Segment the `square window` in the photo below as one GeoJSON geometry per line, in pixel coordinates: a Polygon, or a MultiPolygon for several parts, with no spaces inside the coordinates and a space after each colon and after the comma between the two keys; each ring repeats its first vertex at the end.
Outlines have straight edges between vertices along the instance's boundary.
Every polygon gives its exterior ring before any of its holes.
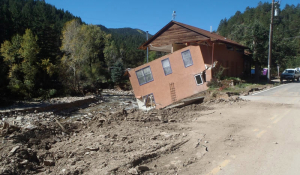
{"type": "Polygon", "coordinates": [[[181,53],[182,55],[183,60],[185,67],[188,67],[193,65],[193,61],[190,53],[190,50],[186,50],[188,51],[185,51],[181,53]]]}
{"type": "Polygon", "coordinates": [[[199,85],[203,84],[203,80],[202,79],[201,74],[197,74],[199,75],[195,75],[196,84],[199,85]]]}
{"type": "Polygon", "coordinates": [[[137,77],[140,85],[146,84],[147,83],[153,81],[153,78],[151,70],[149,66],[147,67],[137,71],[136,72],[137,77]]]}
{"type": "Polygon", "coordinates": [[[162,60],[162,65],[165,75],[168,75],[172,73],[172,71],[170,63],[169,58],[162,60]]]}

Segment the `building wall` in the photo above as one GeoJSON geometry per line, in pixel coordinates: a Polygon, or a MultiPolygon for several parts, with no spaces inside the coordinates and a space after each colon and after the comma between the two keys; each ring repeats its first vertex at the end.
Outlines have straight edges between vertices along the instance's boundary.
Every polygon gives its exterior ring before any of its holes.
{"type": "MultiPolygon", "coordinates": [[[[228,77],[241,77],[243,73],[244,69],[244,62],[243,55],[245,54],[236,51],[235,46],[233,50],[228,50],[225,44],[215,44],[214,47],[214,55],[213,62],[218,61],[218,64],[221,65],[227,69],[224,71],[224,75],[228,77]]],[[[202,45],[200,46],[204,61],[205,64],[210,66],[212,61],[212,46],[208,46],[202,45]]],[[[211,70],[207,70],[207,80],[209,81],[211,78],[211,70]]]]}
{"type": "MultiPolygon", "coordinates": [[[[208,89],[205,81],[202,85],[197,85],[194,76],[202,72],[206,69],[204,65],[211,66],[212,58],[212,46],[199,45],[201,46],[189,46],[178,50],[171,54],[166,55],[160,58],[148,63],[138,67],[130,70],[129,72],[131,84],[135,94],[136,98],[140,98],[149,94],[153,94],[156,104],[156,108],[162,108],[169,105],[174,102],[172,99],[171,93],[170,84],[173,83],[175,88],[176,100],[177,101],[195,94],[208,89]],[[136,71],[144,68],[150,66],[152,74],[154,80],[148,83],[141,85],[140,86],[136,75],[136,71]],[[190,50],[193,62],[193,65],[185,68],[181,53],[186,50],[190,50]],[[161,61],[169,57],[170,64],[172,69],[172,73],[168,75],[165,75],[162,65],[161,61]]],[[[238,52],[235,50],[228,50],[225,44],[215,44],[214,57],[214,61],[218,61],[222,66],[228,68],[224,71],[226,76],[238,76],[242,75],[243,69],[243,54],[238,52]]],[[[212,74],[211,69],[206,71],[206,81],[210,81],[212,76],[210,75],[212,74]]]]}
{"type": "Polygon", "coordinates": [[[176,98],[176,100],[180,100],[207,89],[206,82],[201,85],[197,85],[195,79],[194,75],[198,74],[205,70],[203,58],[199,46],[189,46],[178,50],[171,54],[166,55],[160,58],[148,63],[133,69],[129,70],[130,79],[134,92],[135,96],[138,98],[153,93],[154,98],[156,103],[156,108],[162,108],[173,103],[171,96],[170,83],[174,83],[176,98]],[[136,75],[136,71],[149,66],[151,67],[152,75],[154,80],[148,83],[141,85],[140,86],[136,75]],[[185,68],[181,53],[182,52],[187,50],[190,50],[193,62],[193,65],[185,68]],[[168,75],[165,75],[162,65],[161,61],[169,57],[171,67],[172,69],[172,73],[168,75]]]}
{"type": "Polygon", "coordinates": [[[229,69],[225,70],[225,75],[229,77],[241,77],[243,72],[244,62],[243,55],[245,54],[236,51],[236,48],[232,49],[234,50],[229,50],[227,49],[225,44],[218,44],[220,45],[215,45],[215,47],[214,60],[218,61],[222,66],[227,68],[229,69]]]}

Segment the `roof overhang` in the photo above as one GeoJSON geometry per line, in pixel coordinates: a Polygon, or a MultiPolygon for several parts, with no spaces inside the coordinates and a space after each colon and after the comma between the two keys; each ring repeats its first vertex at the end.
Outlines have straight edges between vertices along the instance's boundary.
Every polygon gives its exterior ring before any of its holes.
{"type": "Polygon", "coordinates": [[[152,52],[153,51],[168,52],[171,52],[172,48],[172,44],[161,46],[156,46],[158,47],[154,46],[153,47],[150,43],[149,48],[152,52]]]}
{"type": "Polygon", "coordinates": [[[159,47],[163,48],[164,47],[168,47],[175,43],[169,43],[164,45],[156,46],[151,45],[151,41],[152,42],[166,31],[172,26],[175,24],[176,24],[188,30],[196,33],[207,38],[200,39],[196,41],[186,41],[186,43],[188,43],[195,42],[193,43],[201,42],[208,39],[212,42],[216,42],[234,45],[241,48],[248,49],[250,49],[249,48],[240,44],[230,40],[226,41],[226,38],[216,34],[214,34],[204,30],[191,26],[181,23],[174,21],[170,21],[169,23],[160,30],[148,40],[139,47],[138,49],[145,50],[147,49],[147,47],[153,50],[155,50],[154,47],[159,47]]]}
{"type": "Polygon", "coordinates": [[[143,44],[137,49],[146,50],[147,48],[147,47],[149,44],[150,43],[165,31],[170,27],[173,25],[173,21],[170,21],[169,23],[160,30],[154,35],[143,44]]]}

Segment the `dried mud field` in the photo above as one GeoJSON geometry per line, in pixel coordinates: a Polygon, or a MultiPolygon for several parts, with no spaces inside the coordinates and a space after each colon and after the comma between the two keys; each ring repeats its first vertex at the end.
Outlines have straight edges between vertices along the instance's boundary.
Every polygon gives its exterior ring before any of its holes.
{"type": "Polygon", "coordinates": [[[0,155],[0,174],[112,174],[145,174],[149,175],[166,174],[205,174],[211,170],[218,161],[217,160],[225,157],[232,156],[232,149],[237,151],[250,140],[244,136],[235,134],[251,124],[250,119],[256,118],[249,113],[254,110],[260,108],[265,110],[266,104],[257,104],[245,101],[237,97],[231,97],[226,99],[210,100],[200,104],[192,104],[184,107],[160,110],[142,111],[137,110],[133,99],[126,96],[107,96],[83,109],[79,109],[72,113],[35,112],[12,112],[2,113],[0,155]]]}

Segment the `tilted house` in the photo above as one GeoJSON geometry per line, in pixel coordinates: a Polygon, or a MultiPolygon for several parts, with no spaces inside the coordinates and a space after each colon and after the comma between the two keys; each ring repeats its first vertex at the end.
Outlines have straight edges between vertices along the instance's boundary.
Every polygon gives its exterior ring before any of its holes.
{"type": "Polygon", "coordinates": [[[164,27],[146,42],[138,48],[144,50],[148,47],[150,50],[166,52],[169,54],[150,62],[135,68],[129,70],[128,72],[133,90],[138,102],[140,109],[163,108],[177,101],[208,89],[207,82],[211,81],[214,69],[210,68],[216,64],[227,68],[224,72],[226,76],[238,77],[243,74],[244,66],[244,49],[248,48],[214,33],[181,23],[172,21],[164,27]]]}

